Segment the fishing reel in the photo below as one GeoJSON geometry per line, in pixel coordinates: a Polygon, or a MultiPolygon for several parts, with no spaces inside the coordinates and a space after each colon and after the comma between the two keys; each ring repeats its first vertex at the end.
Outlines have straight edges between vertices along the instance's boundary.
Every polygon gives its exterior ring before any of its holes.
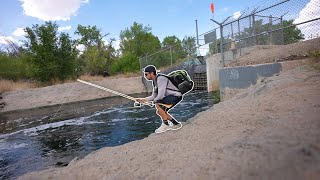
{"type": "Polygon", "coordinates": [[[154,102],[152,101],[147,102],[143,103],[142,103],[135,101],[134,103],[134,107],[138,107],[147,106],[154,107],[154,102]]]}

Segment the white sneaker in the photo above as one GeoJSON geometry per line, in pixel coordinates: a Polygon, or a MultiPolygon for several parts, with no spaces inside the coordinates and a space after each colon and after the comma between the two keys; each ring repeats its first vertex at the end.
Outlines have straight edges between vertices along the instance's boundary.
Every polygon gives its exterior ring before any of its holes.
{"type": "Polygon", "coordinates": [[[182,128],[182,123],[181,122],[177,122],[180,124],[174,125],[171,126],[171,130],[180,130],[178,129],[182,128]]]}
{"type": "Polygon", "coordinates": [[[154,131],[156,132],[154,133],[161,133],[165,132],[169,130],[171,130],[171,126],[167,125],[163,123],[162,123],[160,127],[154,131]]]}

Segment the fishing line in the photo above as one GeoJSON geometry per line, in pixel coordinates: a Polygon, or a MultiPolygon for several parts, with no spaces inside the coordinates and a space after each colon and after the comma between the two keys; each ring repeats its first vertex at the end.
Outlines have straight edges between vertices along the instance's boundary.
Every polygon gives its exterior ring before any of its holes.
{"type": "Polygon", "coordinates": [[[58,109],[55,113],[53,117],[48,120],[50,120],[54,119],[59,111],[60,111],[61,107],[66,103],[67,99],[69,99],[71,91],[72,91],[75,86],[76,82],[74,82],[72,87],[70,89],[66,97],[68,98],[65,98],[64,102],[61,104],[60,105],[58,109]]]}

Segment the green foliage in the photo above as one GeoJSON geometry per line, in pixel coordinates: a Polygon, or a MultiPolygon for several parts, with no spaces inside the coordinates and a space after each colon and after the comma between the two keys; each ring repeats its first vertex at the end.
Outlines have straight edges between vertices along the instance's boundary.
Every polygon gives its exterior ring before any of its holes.
{"type": "Polygon", "coordinates": [[[111,69],[112,63],[114,62],[115,58],[113,55],[115,51],[113,47],[108,47],[105,49],[95,47],[97,46],[93,46],[88,48],[87,48],[81,56],[84,65],[83,69],[85,73],[90,73],[88,74],[95,75],[102,74],[104,70],[110,71],[111,69]]]}
{"type": "Polygon", "coordinates": [[[127,53],[122,55],[119,59],[114,62],[111,69],[111,73],[114,74],[118,73],[133,72],[139,71],[140,67],[139,60],[133,53],[127,52],[127,53]]]}
{"type": "Polygon", "coordinates": [[[221,101],[220,96],[220,91],[212,91],[214,92],[210,92],[212,93],[212,97],[215,104],[220,102],[221,101]]]}
{"type": "MultiPolygon", "coordinates": [[[[238,46],[245,47],[257,45],[280,44],[289,44],[297,42],[302,39],[304,39],[303,34],[302,34],[300,29],[297,28],[297,26],[293,25],[293,20],[288,20],[290,21],[284,20],[281,26],[281,23],[269,25],[271,24],[265,24],[264,25],[262,20],[258,20],[253,23],[253,27],[249,28],[245,28],[241,33],[240,36],[236,34],[235,38],[237,39],[241,39],[241,40],[238,44],[238,46]],[[271,33],[267,33],[268,31],[282,28],[283,27],[289,27],[287,28],[286,28],[282,31],[282,30],[275,31],[271,33]],[[253,35],[253,33],[257,34],[261,34],[255,37],[247,38],[253,35]],[[282,37],[282,33],[283,32],[283,40],[282,37]]],[[[209,50],[210,54],[219,53],[220,53],[221,49],[220,50],[221,39],[218,39],[209,44],[209,50]]],[[[224,42],[229,42],[232,40],[230,39],[224,39],[224,42]]]]}
{"type": "Polygon", "coordinates": [[[2,78],[14,80],[25,79],[30,78],[30,74],[28,74],[28,70],[27,61],[26,59],[28,57],[24,54],[22,54],[18,56],[11,56],[7,54],[3,53],[0,53],[0,78],[2,78]]]}
{"type": "Polygon", "coordinates": [[[310,51],[308,54],[309,56],[317,60],[320,60],[320,50],[312,50],[314,51],[310,51]]]}
{"type": "Polygon", "coordinates": [[[162,47],[165,48],[170,48],[171,46],[171,53],[174,63],[176,59],[178,59],[185,58],[187,54],[183,51],[182,44],[181,40],[175,36],[169,36],[165,37],[162,43],[162,47]]]}
{"type": "Polygon", "coordinates": [[[320,72],[320,50],[313,50],[315,51],[310,51],[308,54],[312,59],[310,66],[316,70],[316,71],[320,72]]]}
{"type": "Polygon", "coordinates": [[[145,27],[141,24],[134,22],[131,27],[126,29],[120,33],[120,49],[123,55],[117,60],[112,68],[112,72],[134,72],[139,70],[140,66],[139,61],[139,57],[145,56],[145,55],[153,53],[159,50],[161,47],[159,39],[150,32],[151,28],[148,26],[145,27]]]}
{"type": "Polygon", "coordinates": [[[209,44],[209,50],[210,54],[214,54],[222,52],[221,51],[220,44],[221,46],[221,39],[221,38],[214,41],[209,44]]]}
{"type": "Polygon", "coordinates": [[[294,20],[285,21],[287,20],[283,21],[283,27],[286,27],[290,26],[292,27],[287,28],[283,30],[284,36],[284,43],[285,45],[298,42],[300,40],[304,39],[304,36],[301,31],[296,25],[292,26],[294,20]]]}
{"type": "Polygon", "coordinates": [[[284,20],[281,25],[281,23],[275,24],[270,25],[269,23],[265,24],[264,25],[262,20],[257,20],[256,22],[255,20],[253,27],[249,28],[245,28],[244,31],[241,32],[240,36],[236,34],[236,39],[243,38],[247,39],[244,39],[240,41],[242,47],[257,45],[264,45],[273,44],[277,45],[286,44],[284,45],[289,44],[297,42],[302,39],[304,39],[304,35],[302,34],[300,29],[295,25],[293,25],[293,20],[284,20]],[[268,33],[268,31],[273,30],[279,29],[282,28],[286,28],[282,30],[274,31],[272,33],[268,33]],[[257,34],[261,34],[259,35],[251,38],[246,38],[250,36],[254,34],[252,33],[257,34]],[[282,32],[283,34],[283,40],[282,37],[282,32]]]}
{"type": "Polygon", "coordinates": [[[195,56],[196,54],[196,44],[195,37],[187,36],[186,35],[182,41],[182,47],[184,52],[189,56],[195,56]]]}
{"type": "Polygon", "coordinates": [[[149,26],[145,27],[141,24],[134,22],[132,26],[129,28],[127,28],[123,31],[121,31],[120,36],[120,42],[121,40],[120,48],[122,53],[125,54],[129,52],[137,57],[139,57],[143,56],[147,54],[153,53],[159,50],[161,47],[159,39],[151,33],[151,29],[149,26]]]}
{"type": "MultiPolygon", "coordinates": [[[[168,66],[171,65],[171,61],[170,52],[166,51],[158,54],[156,54],[149,58],[148,56],[148,65],[151,64],[159,68],[160,67],[168,66]]],[[[176,58],[175,60],[173,57],[173,63],[175,63],[176,58]]]]}
{"type": "Polygon", "coordinates": [[[82,37],[77,41],[79,43],[77,44],[82,44],[87,48],[94,46],[101,46],[103,43],[101,39],[109,34],[104,35],[104,36],[101,34],[101,30],[99,29],[95,26],[86,26],[78,25],[77,29],[74,33],[82,37]]]}
{"type": "Polygon", "coordinates": [[[82,65],[81,69],[86,73],[93,75],[102,74],[104,70],[110,71],[111,69],[112,63],[114,62],[115,58],[115,50],[112,46],[112,42],[115,40],[113,38],[109,44],[110,45],[104,45],[106,44],[102,41],[103,37],[107,36],[109,34],[103,35],[101,34],[101,30],[99,30],[96,26],[90,27],[92,26],[84,26],[78,25],[77,31],[74,33],[80,35],[80,39],[78,40],[78,44],[83,44],[85,47],[84,53],[80,56],[80,60],[82,65]]]}
{"type": "Polygon", "coordinates": [[[47,82],[53,80],[64,80],[70,77],[74,77],[75,75],[77,51],[75,47],[75,43],[71,40],[68,34],[62,33],[58,36],[58,24],[51,22],[45,22],[45,24],[40,26],[37,24],[32,26],[32,28],[27,27],[25,30],[27,34],[26,36],[27,40],[25,44],[27,51],[30,56],[29,62],[31,67],[32,75],[34,78],[42,82],[47,82]]]}

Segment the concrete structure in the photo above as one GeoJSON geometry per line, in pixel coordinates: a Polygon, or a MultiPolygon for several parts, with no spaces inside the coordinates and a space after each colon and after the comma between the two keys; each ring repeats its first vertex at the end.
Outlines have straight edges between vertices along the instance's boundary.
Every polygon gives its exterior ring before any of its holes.
{"type": "Polygon", "coordinates": [[[224,100],[229,99],[244,89],[245,89],[252,85],[256,84],[258,79],[264,77],[270,77],[280,72],[282,68],[281,64],[279,63],[274,63],[270,64],[264,64],[252,66],[244,66],[236,67],[224,68],[220,69],[219,73],[220,81],[220,94],[221,100],[224,100]]]}
{"type": "MultiPolygon", "coordinates": [[[[207,68],[206,66],[207,78],[207,83],[208,91],[218,91],[219,89],[219,69],[222,68],[222,60],[221,53],[219,53],[207,57],[206,60],[207,68]]],[[[227,51],[224,53],[225,59],[225,64],[227,64],[231,62],[231,61],[235,59],[235,57],[240,57],[240,50],[232,50],[234,51],[229,50],[231,51],[227,51]]],[[[243,55],[250,52],[255,47],[250,47],[248,48],[242,48],[241,51],[241,55],[243,55]]]]}
{"type": "Polygon", "coordinates": [[[222,101],[232,98],[236,94],[241,92],[252,85],[256,85],[260,78],[261,79],[266,77],[270,77],[281,72],[282,71],[294,68],[303,64],[307,63],[307,60],[294,60],[296,61],[291,61],[276,63],[261,64],[257,65],[249,66],[243,66],[235,67],[223,68],[219,70],[220,88],[220,96],[222,101]]]}
{"type": "Polygon", "coordinates": [[[207,88],[208,92],[215,91],[219,90],[219,70],[222,66],[221,58],[221,54],[219,53],[220,54],[215,54],[210,56],[206,59],[206,63],[207,81],[207,88]]]}

